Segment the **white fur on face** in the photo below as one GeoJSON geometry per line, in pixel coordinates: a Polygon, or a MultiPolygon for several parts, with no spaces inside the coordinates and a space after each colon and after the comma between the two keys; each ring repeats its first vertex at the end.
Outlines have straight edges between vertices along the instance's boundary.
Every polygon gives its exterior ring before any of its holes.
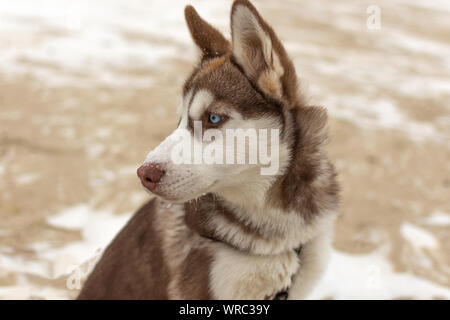
{"type": "MultiPolygon", "coordinates": [[[[227,114],[230,119],[215,131],[222,134],[223,140],[205,141],[197,136],[194,142],[192,130],[187,130],[189,119],[199,119],[208,106],[214,103],[214,95],[204,88],[196,93],[188,92],[184,98],[179,127],[147,156],[145,163],[157,164],[162,167],[165,173],[154,192],[167,200],[178,201],[186,201],[199,196],[207,192],[216,192],[220,195],[222,188],[232,188],[245,182],[253,182],[257,185],[264,185],[266,190],[273,181],[276,174],[281,174],[288,161],[288,145],[277,137],[277,143],[271,144],[273,135],[279,132],[281,125],[279,119],[264,115],[257,119],[244,119],[240,113],[235,109],[222,103],[219,107],[221,112],[227,114]],[[255,148],[248,143],[247,139],[235,139],[231,148],[227,141],[229,131],[238,129],[244,133],[248,130],[253,130],[259,134],[260,129],[267,129],[267,153],[263,156],[269,156],[270,164],[262,163],[260,153],[255,157],[259,160],[253,163],[249,160],[255,156],[255,148]],[[222,142],[220,148],[223,155],[223,162],[205,162],[204,151],[216,142],[222,142]],[[182,161],[184,157],[172,157],[180,151],[185,149],[189,151],[189,161],[182,161]],[[261,172],[269,167],[273,171],[272,175],[262,177],[261,172]],[[233,155],[232,163],[228,162],[228,152],[233,155]],[[243,158],[244,163],[235,162],[243,158]],[[182,137],[188,137],[186,143],[182,137]],[[198,143],[197,148],[194,143],[198,143]]],[[[256,139],[258,153],[261,145],[256,139]]],[[[254,195],[259,197],[260,193],[254,195]]]]}
{"type": "Polygon", "coordinates": [[[208,174],[208,166],[188,164],[178,164],[173,162],[172,156],[175,147],[179,146],[180,142],[180,138],[187,134],[191,134],[187,131],[189,120],[189,109],[193,110],[192,115],[196,117],[200,117],[202,113],[214,100],[213,96],[209,91],[203,90],[198,91],[194,97],[191,89],[185,96],[183,100],[182,108],[178,111],[181,116],[180,123],[177,129],[170,135],[158,146],[148,154],[144,163],[150,163],[157,164],[164,169],[165,174],[154,191],[166,200],[178,202],[183,202],[199,196],[210,188],[218,178],[213,174],[208,174]]]}
{"type": "Polygon", "coordinates": [[[178,127],[179,128],[187,128],[188,124],[188,113],[189,105],[191,101],[193,93],[192,89],[183,97],[183,102],[179,106],[178,111],[177,109],[177,114],[180,118],[180,123],[178,127]]]}
{"type": "Polygon", "coordinates": [[[149,152],[144,163],[145,164],[158,164],[166,172],[155,191],[165,199],[180,202],[191,199],[186,191],[187,190],[193,190],[195,186],[201,186],[202,181],[198,180],[189,167],[176,165],[171,160],[171,155],[173,148],[177,145],[180,136],[184,134],[188,125],[188,113],[189,105],[192,99],[193,92],[191,90],[184,96],[183,101],[177,112],[181,117],[179,127],[153,150],[149,152]]]}
{"type": "Polygon", "coordinates": [[[199,90],[195,95],[194,99],[192,101],[191,105],[189,109],[189,115],[191,119],[196,120],[200,119],[202,115],[209,105],[214,101],[214,97],[210,91],[206,90],[199,90]]]}

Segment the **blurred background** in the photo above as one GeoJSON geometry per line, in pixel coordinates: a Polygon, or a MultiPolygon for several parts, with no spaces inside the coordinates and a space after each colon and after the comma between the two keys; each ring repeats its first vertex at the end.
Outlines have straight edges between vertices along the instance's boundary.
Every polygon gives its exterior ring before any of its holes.
{"type": "MultiPolygon", "coordinates": [[[[35,0],[0,0],[0,299],[64,299],[75,298],[84,278],[109,242],[148,196],[141,188],[135,172],[147,153],[176,127],[175,110],[180,101],[181,85],[196,61],[196,52],[185,25],[183,11],[185,4],[192,3],[202,16],[229,36],[229,12],[232,0],[146,0],[51,1],[35,0]]],[[[275,28],[295,63],[303,91],[311,104],[327,106],[330,116],[330,156],[337,167],[343,189],[341,216],[336,223],[333,254],[327,273],[311,297],[318,299],[450,299],[450,2],[443,0],[414,1],[392,0],[334,1],[252,0],[260,12],[275,28]]]]}

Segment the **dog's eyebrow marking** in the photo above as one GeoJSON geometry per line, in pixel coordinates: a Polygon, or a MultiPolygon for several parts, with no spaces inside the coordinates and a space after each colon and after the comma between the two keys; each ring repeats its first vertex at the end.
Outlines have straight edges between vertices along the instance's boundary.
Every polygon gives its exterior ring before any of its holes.
{"type": "Polygon", "coordinates": [[[179,111],[181,118],[179,123],[178,128],[187,128],[188,126],[188,111],[193,98],[193,90],[191,89],[184,97],[183,101],[181,105],[181,110],[179,111]]]}
{"type": "Polygon", "coordinates": [[[190,118],[196,120],[200,119],[204,111],[214,100],[214,96],[209,91],[204,89],[199,89],[201,90],[197,91],[193,99],[189,109],[189,114],[190,118]]]}

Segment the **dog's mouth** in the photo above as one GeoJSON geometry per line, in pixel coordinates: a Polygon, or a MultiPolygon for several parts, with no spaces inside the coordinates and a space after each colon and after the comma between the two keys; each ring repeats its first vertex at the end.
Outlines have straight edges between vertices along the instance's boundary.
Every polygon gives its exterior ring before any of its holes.
{"type": "Polygon", "coordinates": [[[157,183],[151,182],[144,183],[141,178],[141,183],[142,187],[146,192],[159,198],[164,201],[174,203],[183,203],[199,197],[212,190],[219,180],[216,180],[205,188],[203,188],[200,190],[193,190],[192,187],[184,190],[178,190],[173,188],[163,180],[157,183]]]}
{"type": "Polygon", "coordinates": [[[143,188],[148,194],[154,195],[164,201],[174,203],[183,203],[193,199],[195,199],[199,197],[204,194],[206,193],[204,192],[199,192],[192,195],[181,195],[183,194],[178,195],[174,195],[169,192],[166,192],[157,190],[149,191],[144,185],[143,188]]]}

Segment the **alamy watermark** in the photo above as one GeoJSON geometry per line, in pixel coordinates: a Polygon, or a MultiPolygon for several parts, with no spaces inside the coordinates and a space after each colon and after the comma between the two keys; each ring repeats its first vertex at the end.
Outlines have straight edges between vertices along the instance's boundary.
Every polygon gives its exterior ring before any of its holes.
{"type": "Polygon", "coordinates": [[[375,5],[371,5],[366,9],[366,13],[369,15],[366,21],[366,25],[369,30],[380,30],[381,28],[381,10],[379,6],[375,5]]]}
{"type": "Polygon", "coordinates": [[[80,265],[75,265],[70,267],[69,275],[66,280],[66,285],[67,289],[72,290],[80,290],[84,281],[92,271],[97,263],[100,259],[102,251],[99,247],[95,252],[94,256],[87,261],[80,265]]]}
{"type": "Polygon", "coordinates": [[[203,133],[201,121],[194,121],[193,133],[187,129],[179,128],[169,137],[174,144],[171,150],[170,156],[173,163],[178,165],[185,164],[221,165],[244,164],[261,166],[260,171],[261,175],[274,175],[278,173],[280,162],[280,129],[257,129],[253,128],[243,129],[227,129],[223,130],[215,129],[208,129],[203,133]]]}

